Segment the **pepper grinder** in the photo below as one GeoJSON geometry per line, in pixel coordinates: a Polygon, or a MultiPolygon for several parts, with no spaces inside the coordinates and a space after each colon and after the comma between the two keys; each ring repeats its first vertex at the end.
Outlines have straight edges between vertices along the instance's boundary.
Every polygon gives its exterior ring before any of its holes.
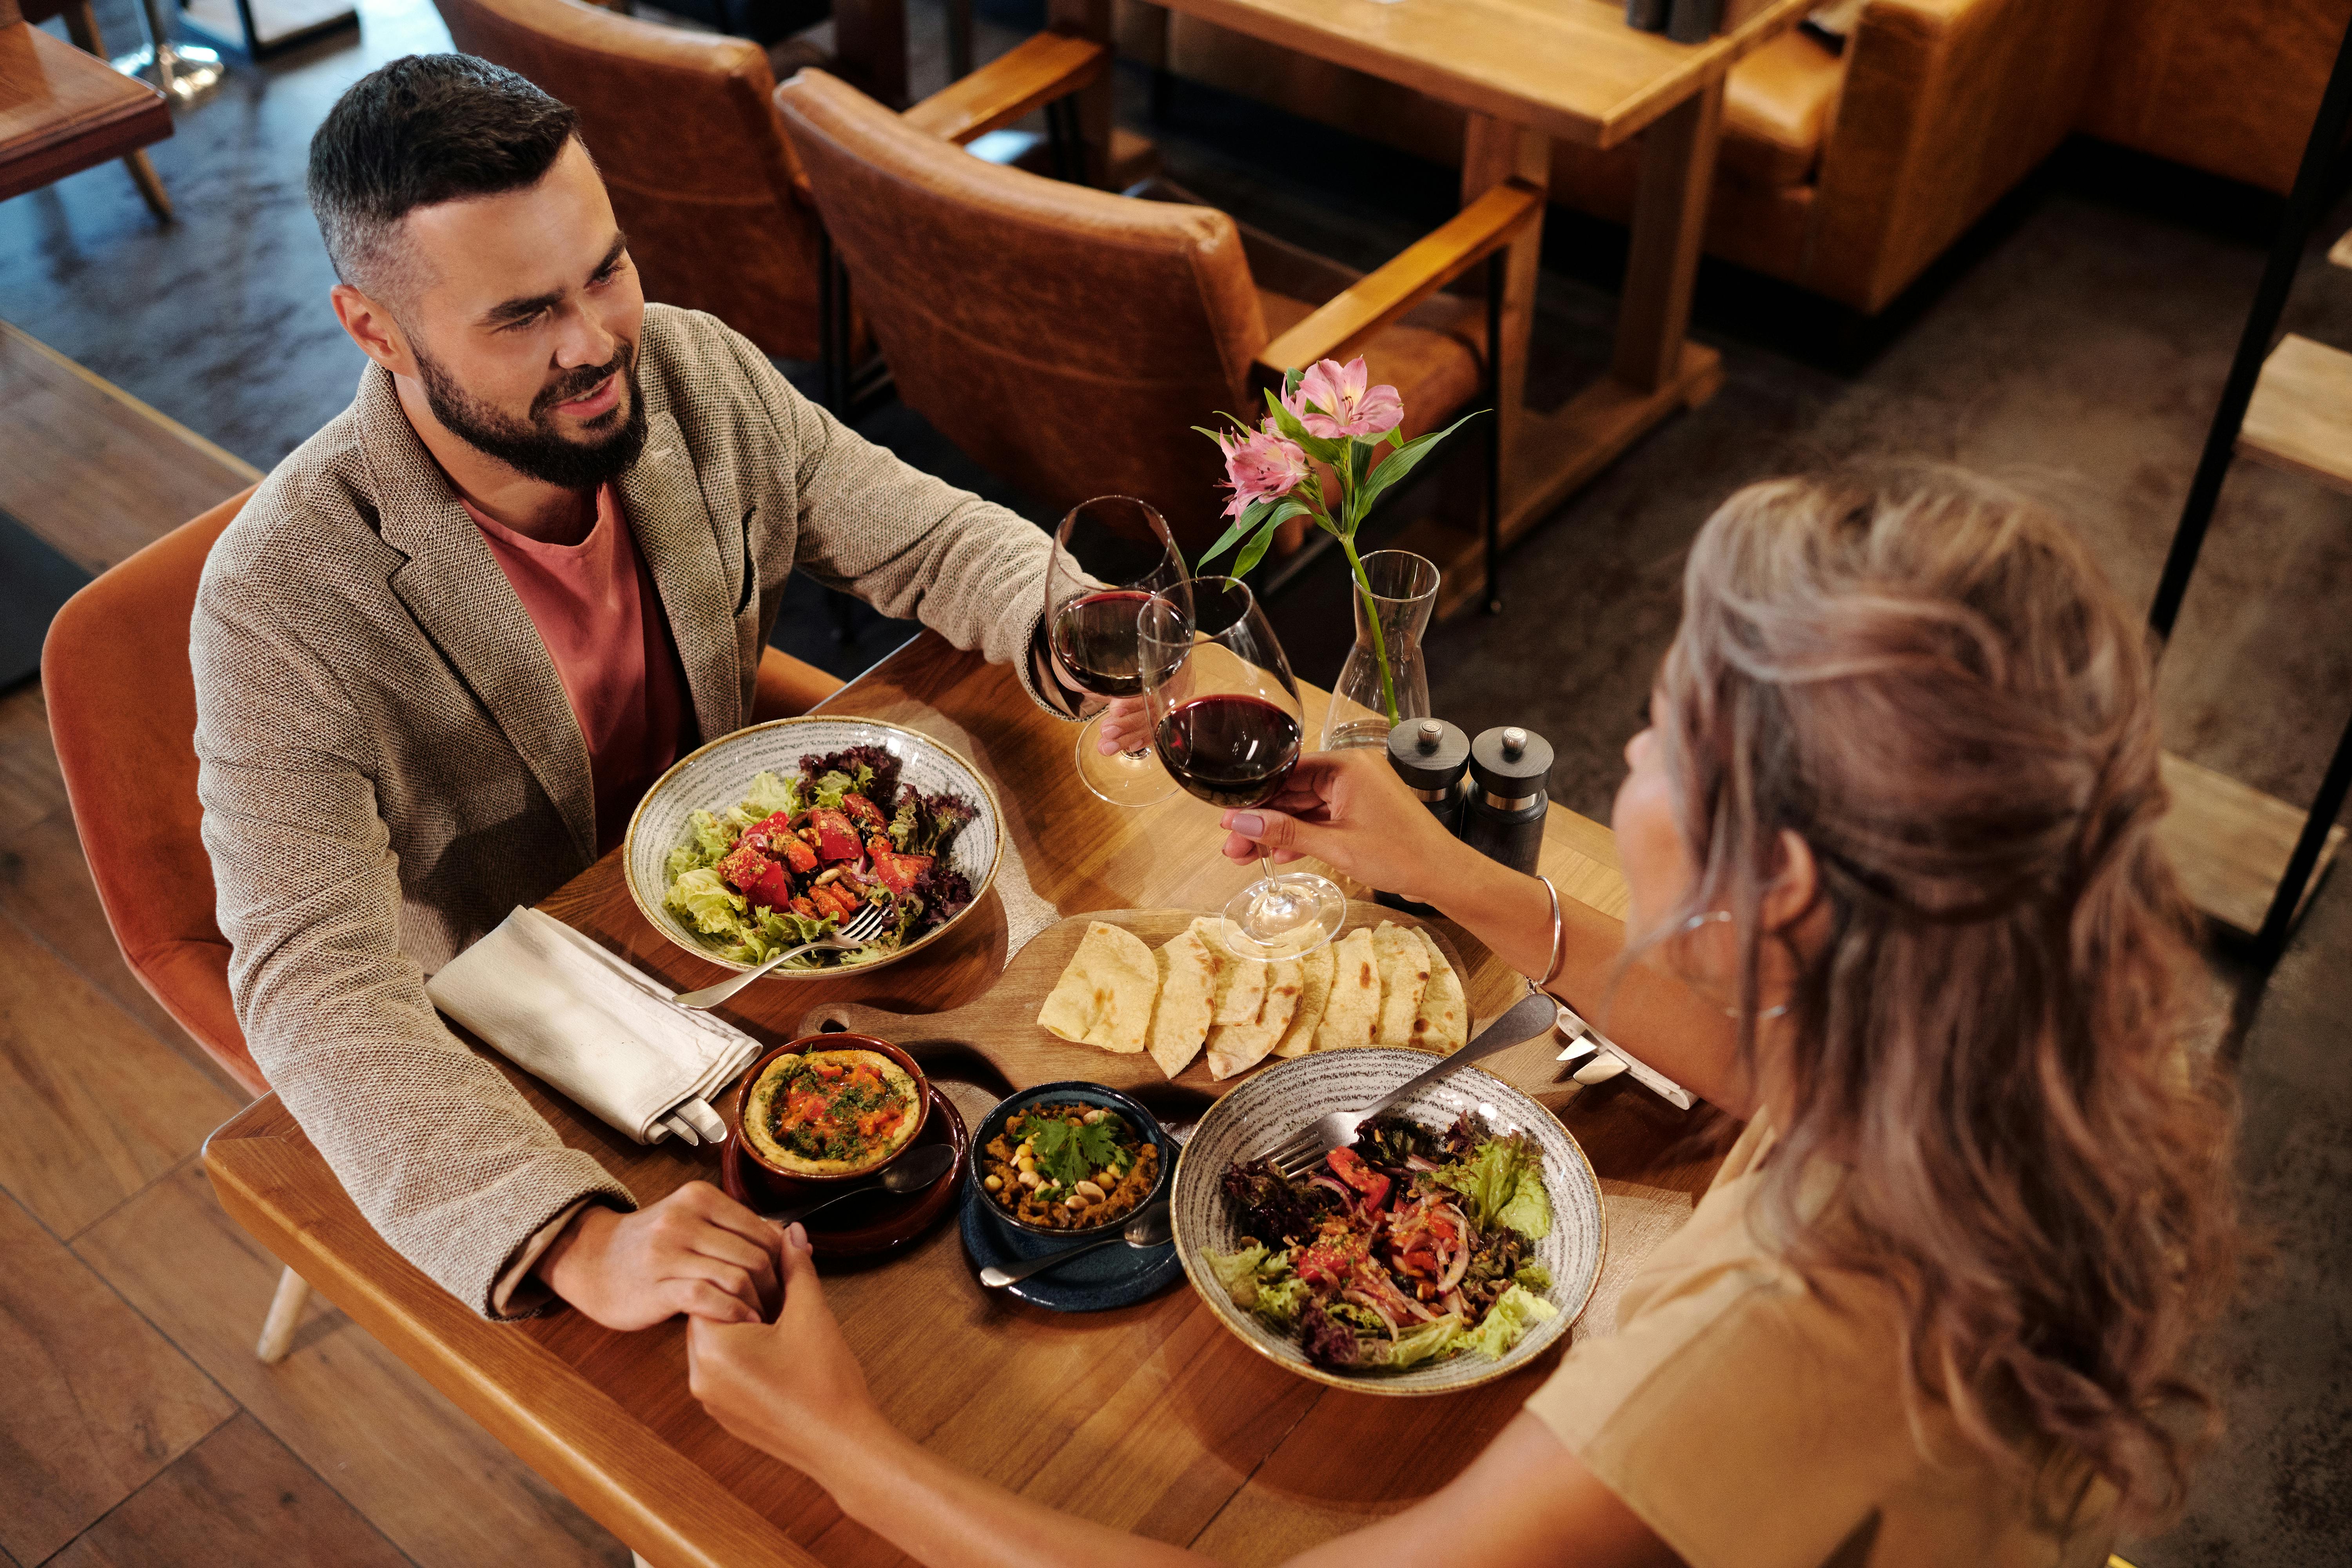
{"type": "MultiPolygon", "coordinates": [[[[1470,755],[1470,739],[1461,728],[1439,720],[1432,719],[1393,726],[1386,740],[1391,767],[1450,835],[1458,835],[1464,795],[1463,782],[1470,755]]],[[[1376,891],[1374,900],[1386,907],[1421,915],[1435,913],[1432,907],[1391,892],[1376,891]]]]}
{"type": "Polygon", "coordinates": [[[1458,835],[1467,844],[1497,861],[1531,875],[1537,872],[1549,803],[1545,783],[1553,761],[1553,749],[1542,736],[1513,725],[1484,731],[1472,743],[1468,769],[1475,784],[1463,811],[1458,835]]]}

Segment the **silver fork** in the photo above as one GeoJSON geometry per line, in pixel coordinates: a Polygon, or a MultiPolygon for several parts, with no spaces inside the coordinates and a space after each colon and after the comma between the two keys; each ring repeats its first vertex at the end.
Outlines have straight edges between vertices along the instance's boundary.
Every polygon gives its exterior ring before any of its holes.
{"type": "Polygon", "coordinates": [[[1423,1088],[1471,1064],[1544,1034],[1554,1026],[1558,1006],[1548,994],[1533,992],[1485,1028],[1475,1039],[1360,1110],[1328,1112],[1261,1157],[1270,1159],[1285,1179],[1298,1179],[1333,1151],[1354,1143],[1360,1125],[1408,1099],[1423,1088]]]}
{"type": "Polygon", "coordinates": [[[865,946],[889,924],[896,912],[890,905],[871,904],[834,934],[776,953],[757,967],[705,988],[676,995],[671,999],[678,1005],[692,1009],[707,1009],[724,1002],[789,959],[812,951],[848,951],[865,946]]]}

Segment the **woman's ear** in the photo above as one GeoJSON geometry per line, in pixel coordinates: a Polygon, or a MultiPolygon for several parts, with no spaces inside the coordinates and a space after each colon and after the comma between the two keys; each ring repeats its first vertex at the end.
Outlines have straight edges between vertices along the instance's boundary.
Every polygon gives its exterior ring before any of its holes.
{"type": "Polygon", "coordinates": [[[1763,893],[1759,912],[1763,931],[1787,934],[1811,911],[1819,890],[1817,864],[1807,841],[1794,830],[1782,828],[1778,837],[1774,876],[1763,893]]]}

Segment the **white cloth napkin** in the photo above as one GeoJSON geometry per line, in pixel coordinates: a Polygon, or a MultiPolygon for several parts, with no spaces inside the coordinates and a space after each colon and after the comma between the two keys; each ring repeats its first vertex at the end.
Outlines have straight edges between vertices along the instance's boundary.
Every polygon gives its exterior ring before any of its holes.
{"type": "Polygon", "coordinates": [[[550,915],[520,907],[427,981],[427,992],[436,1005],[522,1068],[538,1076],[639,1143],[655,1143],[674,1131],[689,1143],[720,1141],[726,1128],[707,1100],[742,1072],[761,1048],[758,1041],[709,1014],[672,1005],[674,993],[550,915]]]}

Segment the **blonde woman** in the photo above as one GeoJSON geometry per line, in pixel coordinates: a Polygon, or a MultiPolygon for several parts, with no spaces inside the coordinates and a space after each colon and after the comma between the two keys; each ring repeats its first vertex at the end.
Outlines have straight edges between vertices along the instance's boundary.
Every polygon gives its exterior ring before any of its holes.
{"type": "MultiPolygon", "coordinates": [[[[1425,1500],[1297,1562],[1863,1568],[2099,1564],[2118,1531],[2148,1530],[2177,1507],[2208,1406],[2177,1370],[2184,1345],[2227,1297],[2234,1259],[2226,1119],[2190,1066],[2198,969],[2173,879],[2152,837],[2164,800],[2139,633],[2061,522],[2015,497],[1952,474],[1926,472],[1751,486],[1707,521],[1689,557],[1682,620],[1612,812],[1632,908],[1625,927],[1571,909],[1557,989],[1589,1008],[1610,997],[1613,1034],[1747,1124],[1708,1194],[1629,1284],[1613,1337],[1580,1342],[1486,1453],[1425,1500]]],[[[896,1431],[873,1405],[795,1233],[783,1252],[788,1298],[777,1327],[690,1325],[693,1388],[725,1426],[825,1484],[849,1515],[929,1564],[1176,1563],[1192,1554],[1066,1518],[962,1473],[896,1431]]],[[[1546,890],[1445,838],[1373,755],[1310,757],[1274,809],[1228,815],[1228,854],[1311,854],[1378,886],[1416,888],[1518,969],[1552,969],[1546,890]]]]}

